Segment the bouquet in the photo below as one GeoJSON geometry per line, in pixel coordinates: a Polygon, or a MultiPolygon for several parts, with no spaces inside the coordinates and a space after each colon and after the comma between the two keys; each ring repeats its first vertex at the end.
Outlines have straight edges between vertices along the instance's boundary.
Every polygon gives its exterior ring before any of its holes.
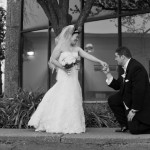
{"type": "Polygon", "coordinates": [[[62,65],[65,69],[69,69],[73,67],[73,66],[77,64],[77,59],[74,57],[70,55],[68,56],[62,60],[61,65],[62,63],[62,65]]]}

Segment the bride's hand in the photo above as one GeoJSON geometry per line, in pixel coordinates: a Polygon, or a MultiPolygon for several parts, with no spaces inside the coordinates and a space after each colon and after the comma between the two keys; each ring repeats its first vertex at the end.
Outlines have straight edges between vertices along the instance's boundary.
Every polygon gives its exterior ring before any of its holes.
{"type": "Polygon", "coordinates": [[[70,74],[71,72],[71,67],[70,69],[66,69],[67,74],[70,74]]]}
{"type": "Polygon", "coordinates": [[[104,63],[103,61],[99,63],[102,65],[102,70],[105,74],[109,72],[109,65],[105,62],[104,63]]]}
{"type": "Polygon", "coordinates": [[[106,62],[102,61],[99,63],[101,64],[103,68],[108,68],[108,66],[109,66],[106,62]]]}
{"type": "Polygon", "coordinates": [[[72,73],[71,72],[71,69],[73,68],[68,68],[70,69],[63,68],[64,71],[68,74],[72,73]]]}

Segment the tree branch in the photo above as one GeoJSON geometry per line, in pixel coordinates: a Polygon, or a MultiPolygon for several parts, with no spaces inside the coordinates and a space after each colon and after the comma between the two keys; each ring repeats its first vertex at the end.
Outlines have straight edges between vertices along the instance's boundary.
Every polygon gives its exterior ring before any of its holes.
{"type": "Polygon", "coordinates": [[[61,0],[62,2],[62,6],[61,4],[62,11],[66,14],[68,14],[69,4],[69,0],[61,0]]]}
{"type": "Polygon", "coordinates": [[[51,23],[55,33],[57,35],[60,33],[60,29],[59,28],[57,15],[55,13],[54,9],[52,5],[51,0],[50,1],[48,0],[37,0],[37,1],[43,9],[46,15],[51,23]]]}
{"type": "Polygon", "coordinates": [[[56,35],[57,36],[60,32],[61,30],[59,24],[59,14],[57,14],[57,12],[55,10],[51,0],[48,0],[48,6],[50,13],[52,22],[51,20],[51,23],[53,28],[56,35]]]}
{"type": "Polygon", "coordinates": [[[55,17],[57,17],[57,23],[59,27],[56,29],[58,29],[57,33],[59,34],[63,27],[67,25],[68,25],[68,14],[69,4],[69,0],[60,0],[59,3],[59,5],[57,1],[58,0],[49,0],[49,7],[51,10],[52,11],[53,9],[53,17],[55,13],[55,17]],[[51,5],[51,9],[50,7],[51,5]]]}
{"type": "Polygon", "coordinates": [[[145,31],[144,30],[144,34],[148,33],[150,30],[150,28],[145,31]]]}
{"type": "Polygon", "coordinates": [[[45,1],[41,0],[37,0],[37,1],[42,8],[46,15],[50,21],[51,23],[52,20],[50,14],[50,12],[45,1]]]}
{"type": "Polygon", "coordinates": [[[82,26],[86,20],[89,15],[90,12],[93,5],[95,1],[96,0],[87,0],[82,11],[81,12],[79,17],[75,26],[79,27],[83,27],[82,26]]]}
{"type": "Polygon", "coordinates": [[[60,8],[57,0],[51,0],[52,3],[51,4],[54,9],[54,10],[57,15],[59,19],[60,17],[60,8]]]}
{"type": "Polygon", "coordinates": [[[60,3],[59,3],[61,14],[60,12],[61,17],[60,21],[59,19],[60,23],[61,28],[62,28],[70,23],[72,21],[69,21],[69,16],[68,11],[69,13],[68,9],[69,11],[69,0],[60,0],[60,3]],[[63,17],[64,16],[66,17],[63,17]]]}

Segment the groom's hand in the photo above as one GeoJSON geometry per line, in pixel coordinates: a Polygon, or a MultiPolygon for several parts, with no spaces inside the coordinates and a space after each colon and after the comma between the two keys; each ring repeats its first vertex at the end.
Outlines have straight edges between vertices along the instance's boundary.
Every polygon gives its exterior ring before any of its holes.
{"type": "Polygon", "coordinates": [[[108,74],[110,71],[108,64],[107,66],[103,66],[102,71],[106,74],[108,74]]]}
{"type": "Polygon", "coordinates": [[[132,121],[133,117],[135,116],[135,112],[132,111],[134,110],[130,110],[128,116],[127,117],[128,121],[132,121]]]}

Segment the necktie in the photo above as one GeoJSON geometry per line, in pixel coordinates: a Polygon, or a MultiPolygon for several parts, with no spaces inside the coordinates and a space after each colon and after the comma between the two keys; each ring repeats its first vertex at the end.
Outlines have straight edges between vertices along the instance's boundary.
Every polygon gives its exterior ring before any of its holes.
{"type": "Polygon", "coordinates": [[[124,66],[123,68],[124,72],[124,74],[122,74],[123,79],[123,83],[124,83],[126,74],[126,70],[124,66]]]}

